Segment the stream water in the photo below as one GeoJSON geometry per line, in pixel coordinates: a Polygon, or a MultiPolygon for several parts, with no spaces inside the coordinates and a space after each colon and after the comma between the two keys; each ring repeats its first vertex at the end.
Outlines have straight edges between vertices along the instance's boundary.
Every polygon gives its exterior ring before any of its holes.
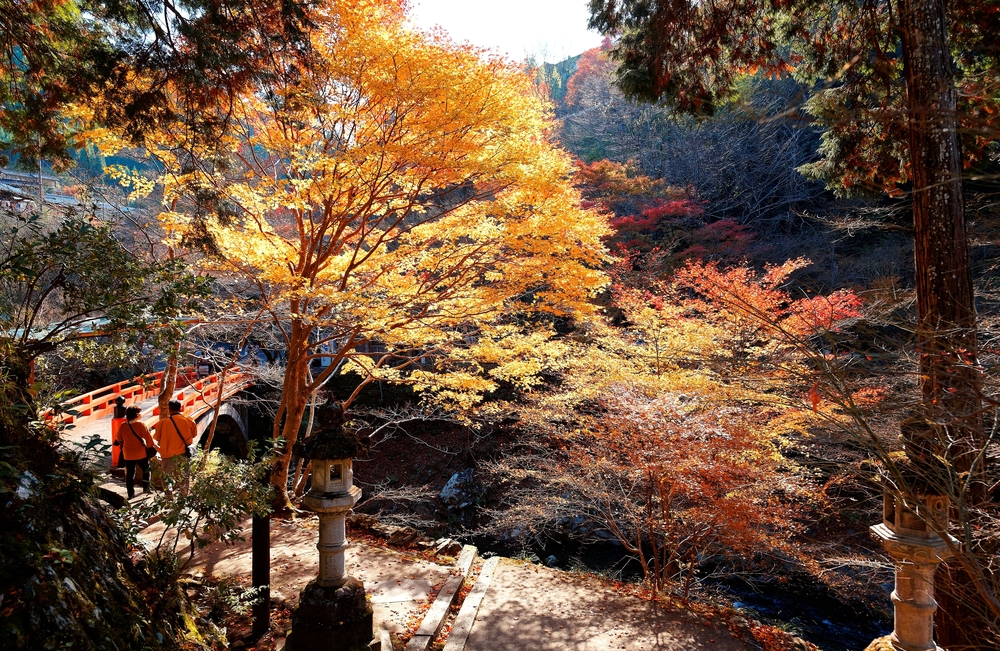
{"type": "MultiPolygon", "coordinates": [[[[702,587],[724,596],[748,616],[765,623],[780,627],[816,645],[824,651],[861,651],[874,639],[891,632],[891,621],[884,621],[859,607],[843,603],[826,586],[801,572],[778,582],[774,576],[765,575],[746,578],[720,573],[702,581],[702,587]]],[[[479,547],[480,553],[527,559],[562,569],[579,569],[599,573],[624,581],[639,580],[642,575],[640,564],[613,542],[591,543],[586,545],[571,543],[554,543],[525,547],[486,537],[476,537],[469,542],[479,547]]]]}

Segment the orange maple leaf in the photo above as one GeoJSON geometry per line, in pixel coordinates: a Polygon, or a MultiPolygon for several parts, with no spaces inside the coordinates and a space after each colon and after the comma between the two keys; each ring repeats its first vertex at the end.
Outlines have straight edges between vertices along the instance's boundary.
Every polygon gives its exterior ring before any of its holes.
{"type": "Polygon", "coordinates": [[[814,385],[810,388],[809,393],[809,398],[814,412],[818,411],[818,407],[821,401],[821,395],[819,390],[818,383],[814,383],[814,385]]]}

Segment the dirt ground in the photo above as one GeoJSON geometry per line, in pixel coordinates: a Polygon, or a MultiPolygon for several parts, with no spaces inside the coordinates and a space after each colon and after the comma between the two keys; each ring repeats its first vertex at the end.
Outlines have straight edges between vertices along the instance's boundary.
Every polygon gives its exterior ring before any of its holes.
{"type": "MultiPolygon", "coordinates": [[[[397,632],[409,627],[447,578],[456,571],[451,562],[439,564],[411,554],[365,543],[349,532],[348,538],[353,542],[346,552],[347,572],[364,583],[375,611],[375,627],[397,632]]],[[[318,522],[315,516],[291,521],[273,519],[270,526],[271,599],[278,611],[285,611],[285,615],[272,613],[272,625],[287,625],[287,611],[295,607],[300,591],[318,574],[318,522]]],[[[244,586],[250,586],[252,561],[250,521],[245,522],[244,541],[228,546],[220,543],[198,550],[183,571],[199,580],[229,580],[244,586]]],[[[142,531],[142,537],[150,542],[158,539],[163,530],[162,525],[155,524],[142,531]]],[[[285,630],[275,630],[274,634],[281,637],[285,630]]]]}
{"type": "Polygon", "coordinates": [[[497,568],[470,633],[465,651],[602,651],[622,649],[628,651],[745,651],[745,647],[719,621],[710,621],[690,612],[670,612],[657,603],[614,592],[593,578],[504,559],[497,568]]]}

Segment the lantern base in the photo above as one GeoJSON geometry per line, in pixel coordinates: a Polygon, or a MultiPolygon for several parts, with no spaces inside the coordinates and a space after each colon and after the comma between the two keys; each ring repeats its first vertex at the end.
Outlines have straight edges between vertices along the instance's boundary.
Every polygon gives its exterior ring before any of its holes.
{"type": "MultiPolygon", "coordinates": [[[[906,647],[900,646],[893,643],[891,635],[887,635],[876,639],[863,651],[906,651],[906,647]]],[[[940,647],[935,645],[934,649],[937,651],[945,651],[940,647]]]]}
{"type": "Polygon", "coordinates": [[[315,580],[309,583],[301,593],[299,603],[292,615],[292,631],[285,648],[290,651],[368,651],[373,638],[373,611],[367,600],[363,583],[351,577],[341,587],[323,587],[315,580]]]}

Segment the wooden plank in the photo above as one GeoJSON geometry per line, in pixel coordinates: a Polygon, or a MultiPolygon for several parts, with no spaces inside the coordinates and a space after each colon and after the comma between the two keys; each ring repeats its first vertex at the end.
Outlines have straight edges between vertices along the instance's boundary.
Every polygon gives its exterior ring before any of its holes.
{"type": "Polygon", "coordinates": [[[448,615],[449,609],[454,602],[464,582],[465,576],[452,576],[447,580],[425,616],[420,626],[406,647],[406,651],[426,651],[430,644],[438,635],[448,615]]]}
{"type": "Polygon", "coordinates": [[[486,561],[472,590],[463,602],[444,647],[443,651],[463,651],[479,610],[490,584],[493,575],[500,561],[500,557],[492,557],[486,561]]]}

